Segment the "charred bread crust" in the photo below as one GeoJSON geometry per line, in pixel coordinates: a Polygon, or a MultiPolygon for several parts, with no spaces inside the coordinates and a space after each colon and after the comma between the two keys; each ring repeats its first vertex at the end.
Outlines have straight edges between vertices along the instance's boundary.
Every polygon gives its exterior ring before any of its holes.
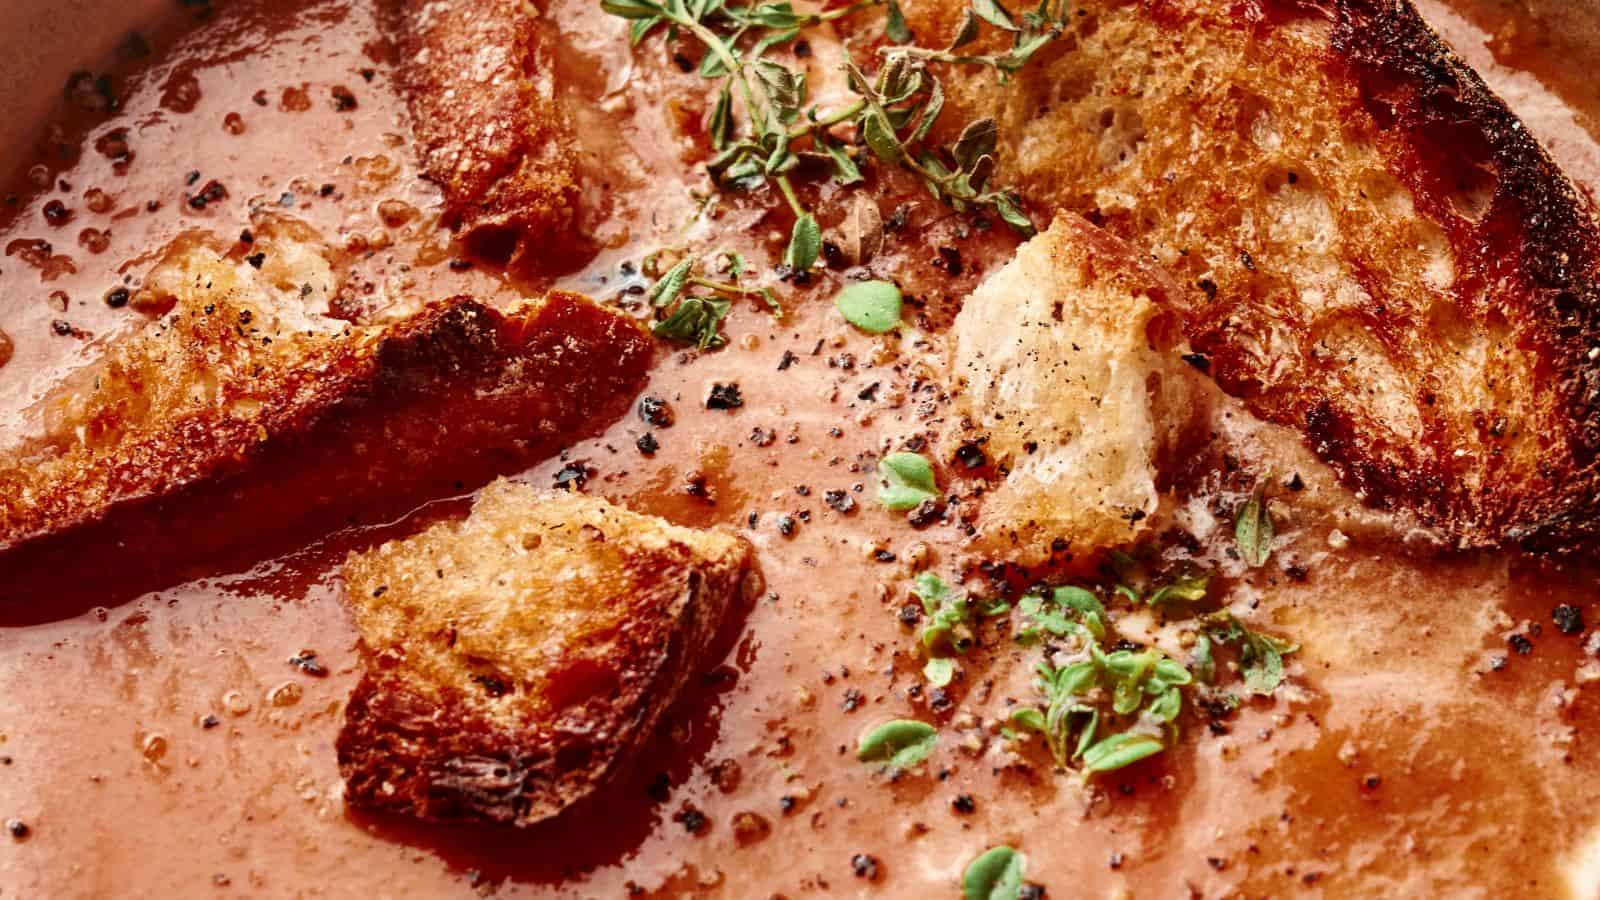
{"type": "MultiPolygon", "coordinates": [[[[1547,367],[1538,388],[1550,392],[1553,432],[1536,473],[1517,473],[1490,491],[1448,502],[1459,489],[1441,480],[1376,470],[1357,459],[1344,462],[1341,469],[1354,484],[1370,484],[1369,493],[1427,510],[1467,543],[1516,543],[1537,551],[1592,547],[1600,533],[1600,288],[1600,232],[1592,206],[1527,129],[1473,69],[1448,48],[1408,1],[1343,0],[1321,3],[1292,3],[1332,19],[1332,65],[1346,69],[1358,82],[1365,112],[1386,132],[1397,138],[1393,156],[1407,163],[1397,169],[1424,211],[1444,225],[1470,279],[1457,281],[1457,294],[1483,290],[1507,315],[1526,322],[1519,336],[1547,367]],[[1480,177],[1463,168],[1489,166],[1497,177],[1489,208],[1477,223],[1456,213],[1450,201],[1465,178],[1480,177]]],[[[1339,447],[1348,424],[1330,404],[1318,404],[1306,412],[1306,431],[1315,449],[1339,447]]]]}
{"type": "Polygon", "coordinates": [[[407,101],[425,175],[441,187],[446,199],[446,224],[456,228],[477,254],[534,269],[558,269],[583,254],[586,243],[575,227],[580,192],[575,144],[568,116],[557,96],[552,33],[535,5],[524,0],[397,0],[386,19],[399,54],[398,83],[407,101]]]}
{"type": "MultiPolygon", "coordinates": [[[[1085,0],[1074,5],[1069,31],[1004,86],[951,72],[946,91],[954,123],[989,114],[999,120],[999,177],[1017,186],[1039,212],[1076,211],[1152,256],[1185,286],[1173,299],[1188,338],[1216,382],[1264,419],[1296,428],[1367,504],[1409,513],[1460,547],[1518,546],[1549,552],[1591,547],[1600,536],[1600,262],[1594,210],[1483,80],[1455,56],[1406,0],[1085,0]]],[[[908,23],[920,35],[952,34],[964,6],[949,0],[905,0],[908,23]]]]}
{"type": "Polygon", "coordinates": [[[124,580],[145,569],[156,579],[207,558],[241,552],[257,558],[306,531],[396,515],[425,500],[453,494],[515,469],[607,424],[643,383],[651,356],[651,340],[634,322],[575,295],[553,293],[504,314],[465,295],[439,301],[398,322],[309,337],[286,358],[256,354],[259,343],[241,338],[230,308],[220,300],[211,314],[181,315],[160,335],[134,339],[92,374],[93,394],[78,416],[57,426],[62,435],[87,435],[83,441],[13,455],[0,468],[0,600],[60,591],[60,572],[81,570],[85,558],[98,562],[83,578],[105,569],[124,580]],[[162,392],[187,378],[205,385],[221,399],[195,408],[162,392]]]}
{"type": "Polygon", "coordinates": [[[351,559],[346,568],[347,591],[362,635],[363,675],[348,704],[337,748],[348,803],[359,808],[405,814],[431,821],[475,819],[528,825],[557,814],[612,778],[633,759],[689,678],[699,667],[738,591],[749,557],[743,541],[714,532],[692,532],[585,497],[541,497],[529,487],[501,482],[490,486],[465,524],[437,526],[420,536],[351,559]],[[554,629],[517,627],[518,610],[498,606],[518,601],[549,606],[554,629]],[[541,574],[574,565],[565,554],[583,555],[583,577],[540,582],[541,574]],[[493,560],[488,599],[471,564],[452,565],[468,557],[493,560]],[[528,535],[544,535],[544,545],[518,554],[528,535]],[[588,610],[601,622],[570,625],[588,610]],[[398,617],[376,608],[381,603],[404,610],[398,617]],[[504,649],[534,645],[520,657],[504,649]]]}

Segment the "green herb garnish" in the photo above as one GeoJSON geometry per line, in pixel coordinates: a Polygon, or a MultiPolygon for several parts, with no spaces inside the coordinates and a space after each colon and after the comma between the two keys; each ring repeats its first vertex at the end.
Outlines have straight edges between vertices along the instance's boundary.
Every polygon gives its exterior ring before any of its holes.
{"type": "Polygon", "coordinates": [[[1136,762],[1163,751],[1165,746],[1161,739],[1144,733],[1125,732],[1113,735],[1087,748],[1082,755],[1085,770],[1089,772],[1104,772],[1114,770],[1136,762]]]}
{"type": "Polygon", "coordinates": [[[884,281],[867,281],[850,284],[835,297],[835,305],[848,322],[863,331],[873,334],[881,334],[892,330],[901,324],[902,296],[900,289],[894,284],[884,281]]]}
{"type": "Polygon", "coordinates": [[[693,345],[702,350],[717,349],[727,342],[720,331],[720,325],[730,309],[729,301],[721,298],[687,297],[667,317],[654,324],[651,330],[655,336],[693,345]]]}
{"type": "Polygon", "coordinates": [[[949,685],[953,679],[956,671],[956,664],[954,659],[949,657],[930,657],[924,666],[923,673],[925,679],[935,687],[944,687],[949,685]]]}
{"type": "Polygon", "coordinates": [[[965,870],[962,880],[962,900],[1018,900],[1022,888],[1025,869],[1025,857],[1011,847],[1002,845],[990,849],[972,861],[965,870]]]}
{"type": "Polygon", "coordinates": [[[922,604],[926,622],[920,637],[922,648],[929,658],[924,667],[924,676],[936,687],[946,686],[953,678],[956,668],[953,657],[963,655],[972,648],[975,638],[973,627],[975,618],[993,618],[1009,612],[1009,605],[1002,601],[989,602],[975,611],[973,602],[963,591],[953,588],[937,575],[924,572],[914,579],[912,593],[922,604]]]}
{"type": "Polygon", "coordinates": [[[937,730],[929,724],[914,720],[893,720],[879,725],[864,734],[858,743],[857,760],[864,762],[882,762],[895,769],[907,769],[924,761],[938,743],[937,730]]]}
{"type": "MultiPolygon", "coordinates": [[[[725,251],[720,255],[728,264],[730,281],[719,281],[697,273],[696,260],[685,258],[675,263],[659,277],[646,294],[646,298],[657,310],[668,310],[663,317],[651,327],[656,336],[689,344],[703,350],[715,349],[725,345],[726,339],[721,333],[721,323],[729,311],[732,298],[747,296],[760,297],[776,315],[782,312],[771,289],[746,287],[736,283],[745,268],[743,258],[736,253],[725,251]]],[[[643,262],[647,271],[655,267],[656,260],[654,253],[643,262]]]]}
{"type": "Polygon", "coordinates": [[[1279,638],[1249,629],[1231,613],[1225,610],[1203,616],[1206,633],[1220,644],[1235,644],[1239,647],[1240,663],[1244,673],[1246,687],[1255,695],[1271,695],[1281,683],[1283,676],[1283,657],[1299,650],[1297,645],[1279,638]]]}
{"type": "Polygon", "coordinates": [[[928,459],[918,453],[896,452],[886,456],[878,463],[878,470],[883,482],[878,494],[878,501],[891,511],[903,511],[913,509],[928,500],[937,499],[939,495],[931,464],[928,459]]]}
{"type": "Polygon", "coordinates": [[[787,0],[744,3],[707,0],[601,0],[602,10],[631,21],[630,36],[635,45],[662,26],[705,47],[698,73],[720,84],[706,127],[713,152],[706,169],[718,190],[749,189],[766,184],[783,197],[795,219],[783,262],[800,273],[815,265],[822,240],[817,222],[797,194],[791,177],[805,152],[829,162],[834,179],[843,186],[862,181],[861,164],[870,159],[911,170],[933,196],[958,210],[988,209],[1024,235],[1034,231],[1014,192],[988,185],[995,168],[996,125],[991,118],[969,123],[952,146],[940,146],[927,140],[944,107],[944,90],[927,66],[930,61],[992,67],[1004,76],[1024,66],[1035,53],[1062,34],[1069,20],[1066,0],[1045,0],[1018,20],[996,0],[976,0],[948,49],[936,50],[908,45],[912,37],[898,3],[889,2],[884,32],[895,45],[881,49],[875,72],[847,60],[847,83],[858,99],[828,111],[809,103],[807,75],[766,56],[772,49],[795,41],[805,28],[835,20],[885,0],[861,0],[848,6],[814,13],[797,12],[787,0]],[[955,52],[977,38],[979,19],[1013,35],[1012,48],[995,55],[967,55],[955,52]],[[835,125],[852,124],[860,144],[845,144],[831,134],[835,125]]]}
{"type": "Polygon", "coordinates": [[[1275,529],[1265,498],[1266,479],[1257,484],[1249,499],[1236,510],[1234,535],[1237,552],[1247,565],[1255,569],[1264,565],[1270,555],[1275,535],[1275,529]]]}

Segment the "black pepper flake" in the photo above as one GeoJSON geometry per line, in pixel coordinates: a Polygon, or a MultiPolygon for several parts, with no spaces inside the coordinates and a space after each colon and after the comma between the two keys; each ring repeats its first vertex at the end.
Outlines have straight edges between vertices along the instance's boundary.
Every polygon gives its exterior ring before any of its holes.
{"type": "Polygon", "coordinates": [[[71,336],[74,332],[73,326],[65,320],[58,319],[52,321],[51,326],[53,333],[59,336],[71,336]]]}
{"type": "Polygon", "coordinates": [[[187,200],[189,206],[195,210],[203,210],[210,204],[226,199],[228,195],[224,186],[216,180],[211,180],[204,185],[199,192],[189,196],[187,200]]]}
{"type": "Polygon", "coordinates": [[[717,382],[712,385],[704,407],[713,410],[731,410],[742,406],[744,401],[737,383],[724,384],[717,382]]]}
{"type": "Polygon", "coordinates": [[[31,827],[19,818],[11,818],[6,821],[6,830],[14,840],[21,841],[26,839],[31,835],[32,831],[31,827]]]}
{"type": "Polygon", "coordinates": [[[303,672],[314,677],[322,678],[328,676],[328,669],[319,661],[315,652],[308,650],[304,650],[288,659],[289,664],[297,668],[303,672]]]}
{"type": "Polygon", "coordinates": [[[206,730],[212,729],[220,725],[220,718],[214,714],[209,713],[202,718],[200,723],[202,728],[206,730]]]}
{"type": "Polygon", "coordinates": [[[925,500],[907,514],[907,520],[914,528],[922,528],[932,524],[940,519],[944,510],[944,506],[940,501],[932,498],[925,500]]]}
{"type": "Polygon", "coordinates": [[[824,493],[825,503],[831,508],[842,514],[848,514],[857,508],[856,500],[843,490],[829,490],[824,493]]]}
{"type": "Polygon", "coordinates": [[[1208,300],[1215,300],[1218,292],[1218,287],[1214,281],[1207,278],[1198,280],[1197,285],[1206,295],[1208,300]]]}
{"type": "Polygon", "coordinates": [[[562,467],[554,476],[555,487],[569,491],[575,486],[581,490],[586,483],[591,473],[587,466],[581,462],[572,462],[562,467]]]}
{"type": "Polygon", "coordinates": [[[125,287],[119,286],[107,292],[104,298],[104,301],[108,307],[115,309],[121,308],[127,305],[130,299],[130,291],[125,287]]]}
{"type": "Polygon", "coordinates": [[[799,358],[792,351],[785,350],[777,367],[778,371],[784,371],[790,368],[799,358]]]}
{"type": "Polygon", "coordinates": [[[659,428],[669,428],[675,420],[671,408],[664,399],[651,395],[646,395],[640,402],[637,413],[642,421],[659,428]]]}
{"type": "Polygon", "coordinates": [[[1527,637],[1521,634],[1512,634],[1508,640],[1510,647],[1519,655],[1527,655],[1531,653],[1533,649],[1533,644],[1527,637]]]}
{"type": "Polygon", "coordinates": [[[470,270],[473,264],[470,260],[463,258],[452,258],[448,264],[448,268],[452,271],[458,272],[470,270]]]}
{"type": "Polygon", "coordinates": [[[636,441],[636,448],[643,454],[648,456],[656,453],[660,446],[656,437],[651,432],[646,432],[639,437],[636,441]]]}
{"type": "Polygon", "coordinates": [[[871,881],[877,880],[880,870],[878,861],[870,854],[859,853],[852,856],[851,863],[852,869],[856,877],[871,881]]]}
{"type": "Polygon", "coordinates": [[[58,227],[68,222],[72,217],[72,212],[60,200],[51,200],[44,205],[42,212],[48,224],[58,227]]]}
{"type": "Polygon", "coordinates": [[[198,170],[190,170],[185,176],[184,180],[186,185],[192,185],[198,182],[198,181],[201,176],[201,172],[198,170]]]}
{"type": "Polygon", "coordinates": [[[334,108],[338,111],[343,112],[354,110],[359,105],[355,96],[347,87],[341,85],[335,85],[330,90],[334,103],[334,108]]]}
{"type": "Polygon", "coordinates": [[[1584,630],[1584,624],[1581,612],[1577,607],[1569,604],[1562,604],[1555,607],[1552,612],[1552,618],[1559,632],[1566,635],[1578,634],[1584,630]]]}
{"type": "Polygon", "coordinates": [[[1121,868],[1124,862],[1124,855],[1120,852],[1112,852],[1108,859],[1108,866],[1113,870],[1117,870],[1121,868]]]}
{"type": "Polygon", "coordinates": [[[897,618],[900,623],[908,627],[913,627],[919,623],[922,619],[923,611],[919,604],[909,603],[902,606],[898,612],[897,618]]]}
{"type": "Polygon", "coordinates": [[[259,90],[253,94],[251,99],[256,105],[264,107],[268,105],[269,101],[265,90],[259,90]]]}
{"type": "Polygon", "coordinates": [[[933,263],[934,267],[944,272],[949,276],[954,277],[961,275],[964,268],[959,250],[955,247],[949,246],[942,246],[936,249],[938,255],[933,263]]]}
{"type": "Polygon", "coordinates": [[[1210,362],[1209,358],[1205,355],[1200,353],[1186,353],[1181,356],[1182,360],[1190,365],[1198,371],[1205,373],[1209,372],[1210,362]]]}
{"type": "Polygon", "coordinates": [[[797,803],[796,798],[790,795],[782,795],[779,800],[780,811],[786,814],[790,812],[796,807],[797,803]]]}
{"type": "Polygon", "coordinates": [[[792,516],[786,515],[780,515],[777,521],[778,531],[785,537],[792,537],[797,527],[796,521],[792,516]]]}
{"type": "Polygon", "coordinates": [[[967,470],[973,470],[983,466],[987,463],[986,455],[976,443],[969,442],[961,445],[956,452],[956,458],[967,470]]]}
{"type": "Polygon", "coordinates": [[[1242,266],[1249,271],[1255,271],[1255,263],[1251,254],[1247,251],[1241,251],[1239,259],[1242,266]]]}
{"type": "Polygon", "coordinates": [[[973,813],[976,809],[976,803],[971,794],[965,793],[961,793],[954,798],[951,805],[954,811],[960,814],[968,814],[973,813]]]}
{"type": "Polygon", "coordinates": [[[259,269],[263,266],[265,258],[265,253],[259,251],[245,257],[246,262],[253,268],[259,269]]]}
{"type": "Polygon", "coordinates": [[[364,80],[370,83],[374,78],[376,74],[376,69],[369,67],[364,67],[359,70],[359,73],[364,80]]]}
{"type": "Polygon", "coordinates": [[[1297,471],[1284,485],[1286,489],[1292,492],[1299,492],[1304,489],[1305,483],[1297,471]]]}
{"type": "Polygon", "coordinates": [[[673,819],[682,825],[686,831],[697,836],[705,832],[709,822],[703,813],[691,805],[686,804],[683,808],[673,815],[673,819]]]}
{"type": "Polygon", "coordinates": [[[1043,900],[1046,895],[1046,891],[1043,885],[1031,882],[1023,884],[1019,890],[1018,895],[1018,900],[1043,900]]]}
{"type": "Polygon", "coordinates": [[[884,563],[890,563],[896,561],[897,557],[893,552],[886,549],[881,548],[874,551],[873,557],[877,562],[884,563]]]}

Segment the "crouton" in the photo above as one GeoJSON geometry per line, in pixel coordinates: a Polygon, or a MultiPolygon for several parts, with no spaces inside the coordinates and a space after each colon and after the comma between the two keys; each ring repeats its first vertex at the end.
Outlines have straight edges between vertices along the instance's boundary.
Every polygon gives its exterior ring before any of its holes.
{"type": "MultiPolygon", "coordinates": [[[[1507,108],[1403,0],[1286,0],[1241,4],[1223,0],[1178,3],[1074,2],[1068,31],[1002,86],[994,78],[953,76],[946,85],[950,123],[992,114],[999,124],[998,177],[1020,189],[1036,209],[1077,211],[1156,260],[1183,286],[1171,298],[1194,350],[1203,355],[1216,382],[1265,419],[1295,428],[1365,501],[1380,508],[1412,511],[1457,545],[1572,549],[1600,538],[1600,236],[1589,204],[1507,108]]],[[[952,0],[904,0],[909,25],[927,44],[953,32],[966,4],[952,0]]]]}
{"type": "Polygon", "coordinates": [[[576,227],[580,189],[576,146],[568,115],[558,97],[553,52],[555,37],[536,5],[520,0],[451,3],[440,0],[399,0],[390,17],[390,31],[399,53],[398,78],[419,144],[423,173],[444,191],[447,224],[457,229],[474,252],[529,270],[559,271],[590,248],[576,227]]]}
{"type": "Polygon", "coordinates": [[[961,426],[946,446],[975,441],[1004,474],[998,487],[985,495],[979,525],[986,543],[1025,564],[1039,562],[1063,541],[1077,554],[1134,543],[1158,509],[1164,458],[1181,444],[1186,429],[1203,417],[1205,394],[1193,369],[1181,360],[1176,319],[1166,308],[1176,286],[1158,270],[1141,263],[1126,245],[1074,215],[1061,215],[967,298],[952,330],[953,399],[961,426]]]}
{"type": "Polygon", "coordinates": [[[103,358],[68,379],[40,403],[38,433],[0,457],[0,599],[59,592],[61,571],[115,572],[119,583],[137,581],[134,572],[177,567],[242,550],[260,559],[276,538],[400,514],[421,501],[462,492],[524,465],[607,423],[642,385],[651,357],[651,339],[631,319],[572,294],[550,293],[503,313],[464,296],[435,302],[397,320],[361,326],[323,315],[332,284],[323,253],[298,241],[261,246],[302,260],[306,280],[286,277],[280,287],[271,267],[225,255],[209,240],[193,234],[179,241],[145,281],[151,304],[167,312],[107,347],[103,358]],[[86,556],[101,563],[86,570],[68,561],[86,556]]]}
{"type": "Polygon", "coordinates": [[[527,825],[554,815],[593,792],[621,769],[645,741],[692,673],[698,670],[737,594],[748,562],[748,547],[730,534],[682,528],[579,494],[544,494],[526,485],[500,481],[483,490],[470,516],[351,557],[344,568],[348,598],[362,641],[363,676],[349,703],[336,747],[350,805],[433,820],[478,819],[527,825]]]}

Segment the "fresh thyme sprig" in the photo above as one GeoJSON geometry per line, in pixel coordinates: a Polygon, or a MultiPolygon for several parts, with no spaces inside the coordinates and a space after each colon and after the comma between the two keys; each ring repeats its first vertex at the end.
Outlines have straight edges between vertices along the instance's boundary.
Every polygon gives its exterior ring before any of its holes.
{"type": "MultiPolygon", "coordinates": [[[[716,280],[697,273],[699,267],[695,257],[685,257],[663,271],[645,296],[656,309],[671,310],[651,328],[656,336],[695,345],[699,349],[717,349],[727,342],[719,329],[731,306],[731,300],[742,297],[759,297],[777,316],[782,311],[771,288],[746,286],[736,283],[744,269],[744,260],[736,253],[725,251],[722,255],[727,265],[728,280],[716,280]]],[[[648,273],[658,270],[657,254],[653,254],[644,260],[644,269],[648,273]]]]}
{"type": "MultiPolygon", "coordinates": [[[[601,0],[602,10],[631,21],[630,35],[635,45],[660,27],[690,35],[705,48],[699,74],[721,82],[707,125],[713,153],[706,165],[711,181],[721,190],[773,187],[796,217],[782,263],[792,272],[803,273],[816,263],[822,244],[820,226],[796,191],[791,176],[805,155],[827,162],[837,183],[848,186],[863,181],[862,164],[870,160],[911,170],[934,198],[959,211],[986,208],[1024,235],[1034,230],[1014,191],[991,186],[998,134],[994,119],[984,118],[967,124],[954,144],[942,147],[928,140],[944,108],[944,90],[928,65],[934,62],[992,67],[1004,76],[1019,69],[1062,32],[1067,20],[1066,0],[1045,0],[1018,20],[997,0],[974,0],[953,42],[941,51],[908,45],[911,37],[897,0],[864,0],[826,12],[800,13],[786,0],[740,3],[723,0],[601,0]],[[837,109],[823,110],[809,102],[807,75],[765,56],[770,49],[795,41],[803,29],[887,3],[886,35],[896,45],[880,49],[881,63],[873,73],[852,61],[846,62],[847,84],[858,99],[837,109]],[[1011,48],[1000,54],[972,55],[955,52],[978,38],[980,21],[1014,36],[1011,48]],[[835,134],[841,125],[853,126],[849,141],[835,134]]],[[[683,314],[700,322],[717,312],[708,299],[683,314]]]]}

